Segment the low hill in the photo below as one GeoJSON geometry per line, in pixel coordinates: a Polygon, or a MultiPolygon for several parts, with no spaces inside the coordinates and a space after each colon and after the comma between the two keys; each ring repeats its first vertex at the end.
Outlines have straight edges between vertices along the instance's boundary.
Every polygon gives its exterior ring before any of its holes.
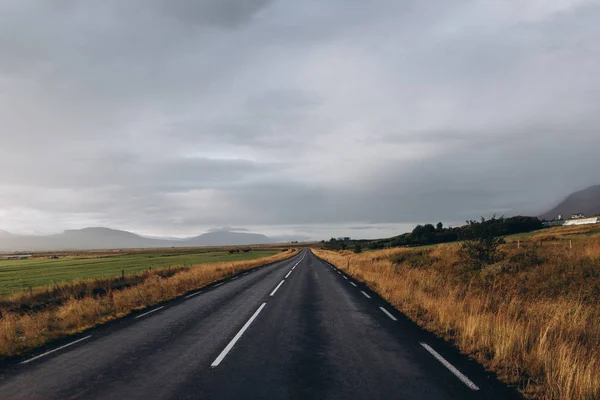
{"type": "Polygon", "coordinates": [[[172,240],[142,237],[131,232],[101,227],[94,227],[75,230],[67,230],[60,234],[46,235],[14,235],[4,231],[0,231],[0,251],[42,251],[65,250],[85,250],[108,249],[176,247],[244,245],[273,243],[268,237],[262,234],[226,231],[216,231],[190,238],[172,240]]]}
{"type": "Polygon", "coordinates": [[[558,215],[562,215],[565,218],[569,218],[572,214],[581,213],[587,216],[591,216],[600,214],[600,185],[595,185],[573,193],[568,196],[553,209],[541,215],[540,217],[549,220],[555,219],[558,215]]]}
{"type": "Polygon", "coordinates": [[[271,243],[272,242],[268,237],[262,234],[240,232],[224,231],[214,231],[197,236],[192,238],[186,239],[183,243],[189,246],[214,246],[237,245],[245,245],[271,243]]]}

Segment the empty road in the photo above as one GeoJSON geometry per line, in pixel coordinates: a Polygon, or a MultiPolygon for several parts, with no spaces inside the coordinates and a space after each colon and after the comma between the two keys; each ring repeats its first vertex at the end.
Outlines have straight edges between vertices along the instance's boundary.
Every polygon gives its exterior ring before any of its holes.
{"type": "Polygon", "coordinates": [[[364,286],[319,259],[308,250],[303,250],[300,254],[288,260],[264,267],[160,305],[49,347],[2,368],[0,383],[0,399],[472,399],[513,398],[516,394],[447,344],[418,328],[364,286]]]}

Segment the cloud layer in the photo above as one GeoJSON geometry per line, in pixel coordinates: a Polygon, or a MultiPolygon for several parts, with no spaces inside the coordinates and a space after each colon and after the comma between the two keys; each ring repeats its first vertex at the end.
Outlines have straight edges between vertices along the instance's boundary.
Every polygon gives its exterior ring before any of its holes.
{"type": "Polygon", "coordinates": [[[600,110],[600,5],[594,1],[440,1],[257,0],[107,1],[98,2],[0,0],[0,228],[17,232],[45,232],[100,224],[155,235],[187,235],[218,226],[268,226],[280,233],[276,226],[309,226],[463,220],[481,215],[541,212],[572,190],[599,183],[600,110]]]}

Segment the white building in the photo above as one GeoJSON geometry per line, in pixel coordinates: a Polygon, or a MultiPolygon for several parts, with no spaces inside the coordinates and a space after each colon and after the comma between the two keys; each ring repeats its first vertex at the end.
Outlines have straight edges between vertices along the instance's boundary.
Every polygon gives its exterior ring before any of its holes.
{"type": "Polygon", "coordinates": [[[567,226],[577,225],[594,224],[600,223],[600,217],[594,217],[590,218],[581,218],[573,219],[565,221],[564,225],[567,226]]]}

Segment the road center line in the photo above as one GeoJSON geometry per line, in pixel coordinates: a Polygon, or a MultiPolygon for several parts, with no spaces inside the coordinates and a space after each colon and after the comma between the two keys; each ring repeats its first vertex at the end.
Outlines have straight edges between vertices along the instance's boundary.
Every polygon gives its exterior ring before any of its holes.
{"type": "Polygon", "coordinates": [[[286,274],[285,279],[287,279],[289,277],[293,270],[291,270],[286,274]]]}
{"type": "Polygon", "coordinates": [[[271,291],[270,297],[272,297],[281,286],[284,282],[284,280],[282,280],[272,292],[271,291]]]}
{"type": "Polygon", "coordinates": [[[88,339],[92,337],[91,335],[85,337],[72,342],[57,348],[44,353],[24,361],[19,364],[27,364],[42,357],[46,356],[60,350],[73,345],[80,342],[88,339]]]}
{"type": "Polygon", "coordinates": [[[217,367],[221,363],[228,353],[233,347],[235,344],[241,337],[265,306],[267,303],[263,303],[246,323],[225,348],[213,362],[210,367],[217,367]]]}
{"type": "Polygon", "coordinates": [[[394,321],[397,321],[397,319],[389,312],[383,307],[379,307],[388,317],[394,321]]]}
{"type": "Polygon", "coordinates": [[[198,291],[198,292],[193,293],[186,296],[185,297],[185,298],[189,298],[197,295],[201,293],[202,293],[202,291],[198,291]]]}
{"type": "Polygon", "coordinates": [[[364,291],[360,291],[366,298],[371,299],[371,297],[366,293],[364,291]]]}
{"type": "Polygon", "coordinates": [[[357,287],[357,285],[353,282],[351,282],[349,283],[355,287],[357,287]]]}
{"type": "Polygon", "coordinates": [[[164,308],[164,306],[162,306],[147,312],[139,315],[134,318],[137,319],[160,310],[164,308]]]}
{"type": "Polygon", "coordinates": [[[479,387],[474,384],[470,379],[463,374],[451,364],[432,348],[427,344],[423,342],[420,342],[421,346],[423,347],[431,354],[451,372],[467,386],[474,391],[478,391],[479,387]]]}

